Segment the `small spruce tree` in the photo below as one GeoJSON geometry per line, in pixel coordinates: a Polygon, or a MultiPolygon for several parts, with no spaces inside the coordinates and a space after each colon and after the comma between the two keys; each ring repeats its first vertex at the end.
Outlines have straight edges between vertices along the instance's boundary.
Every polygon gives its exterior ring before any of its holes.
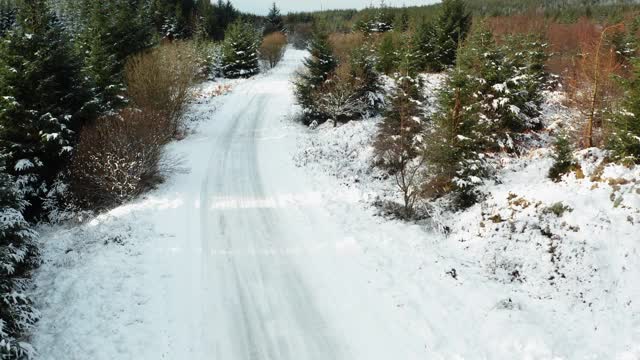
{"type": "Polygon", "coordinates": [[[383,37],[378,48],[378,54],[377,69],[378,71],[387,75],[392,75],[397,68],[399,60],[398,52],[394,41],[394,37],[393,33],[386,33],[383,37]]]}
{"type": "Polygon", "coordinates": [[[456,58],[456,53],[459,46],[465,39],[471,27],[472,18],[471,14],[468,10],[464,0],[443,0],[440,13],[437,20],[438,36],[438,48],[439,62],[444,66],[450,66],[455,64],[456,58]]]}
{"type": "Polygon", "coordinates": [[[557,136],[553,148],[554,151],[553,156],[554,162],[549,171],[548,177],[556,182],[561,180],[562,176],[570,172],[575,165],[575,161],[573,157],[573,150],[570,142],[566,134],[562,133],[557,136]]]}
{"type": "Polygon", "coordinates": [[[258,49],[260,45],[260,40],[258,34],[251,24],[240,20],[235,22],[227,29],[223,46],[223,55],[222,59],[224,76],[230,78],[245,78],[250,77],[259,73],[259,58],[258,49]]]}
{"type": "Polygon", "coordinates": [[[366,112],[371,116],[379,114],[385,104],[382,85],[379,74],[375,71],[375,59],[370,55],[370,51],[366,45],[354,49],[351,54],[350,60],[352,75],[357,81],[356,96],[361,99],[366,106],[366,112]]]}
{"type": "Polygon", "coordinates": [[[424,193],[430,197],[438,197],[448,194],[453,194],[452,203],[456,208],[463,208],[473,205],[482,196],[478,188],[490,174],[490,169],[485,152],[488,141],[487,137],[489,126],[483,119],[480,111],[482,104],[476,96],[477,90],[483,83],[460,66],[450,71],[445,85],[439,94],[438,105],[439,111],[435,116],[429,130],[426,142],[427,146],[425,153],[429,170],[430,181],[425,184],[424,193]]]}
{"type": "Polygon", "coordinates": [[[320,28],[316,28],[308,47],[310,55],[304,62],[304,70],[296,75],[294,82],[296,100],[303,110],[303,122],[308,125],[314,121],[321,122],[326,120],[319,109],[316,91],[326,82],[337,67],[337,61],[333,55],[332,49],[328,39],[327,33],[320,28]]]}

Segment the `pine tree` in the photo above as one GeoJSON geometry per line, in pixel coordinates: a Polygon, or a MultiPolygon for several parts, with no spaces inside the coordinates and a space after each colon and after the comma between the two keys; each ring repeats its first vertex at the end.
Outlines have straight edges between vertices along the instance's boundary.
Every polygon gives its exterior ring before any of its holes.
{"type": "Polygon", "coordinates": [[[334,56],[329,42],[327,33],[319,28],[315,28],[309,47],[310,56],[304,60],[304,72],[298,73],[294,82],[297,102],[303,109],[303,120],[307,125],[314,121],[322,121],[326,120],[319,111],[315,91],[324,84],[337,67],[337,62],[334,56]]]}
{"type": "Polygon", "coordinates": [[[80,70],[80,66],[69,45],[69,41],[59,21],[47,6],[45,0],[33,0],[21,3],[18,13],[17,27],[0,40],[0,88],[4,89],[0,102],[0,152],[7,154],[7,170],[15,176],[20,190],[31,204],[27,215],[33,216],[38,213],[42,196],[46,194],[49,186],[68,159],[76,140],[76,135],[83,123],[91,116],[89,103],[90,95],[80,70]]]}
{"type": "Polygon", "coordinates": [[[455,64],[456,58],[456,53],[459,46],[464,40],[471,27],[472,18],[470,13],[467,9],[466,4],[463,0],[443,0],[441,7],[441,11],[437,20],[438,36],[438,46],[439,62],[444,66],[450,66],[455,64]]]}
{"type": "Polygon", "coordinates": [[[437,72],[443,69],[438,53],[438,34],[437,29],[432,22],[423,22],[418,27],[411,41],[416,57],[416,65],[420,71],[437,72]]]}
{"type": "Polygon", "coordinates": [[[33,308],[31,301],[26,293],[28,289],[27,274],[37,263],[36,234],[25,220],[22,213],[27,204],[21,197],[14,178],[6,173],[3,163],[4,159],[0,157],[0,359],[14,360],[29,358],[33,351],[28,343],[23,342],[23,338],[37,319],[37,314],[33,308]]]}
{"type": "Polygon", "coordinates": [[[124,65],[128,56],[154,45],[154,30],[148,14],[149,10],[142,3],[138,4],[124,0],[103,1],[99,0],[87,0],[86,21],[77,41],[80,53],[85,55],[84,64],[85,71],[89,74],[94,86],[94,92],[103,112],[108,112],[122,107],[126,101],[123,95],[125,91],[123,76],[124,65]]]}
{"type": "Polygon", "coordinates": [[[623,82],[625,92],[620,111],[614,115],[612,123],[612,130],[608,140],[608,148],[612,150],[613,155],[616,160],[629,162],[640,163],[640,59],[635,59],[632,78],[623,82]]]}
{"type": "Polygon", "coordinates": [[[476,95],[481,105],[480,112],[482,116],[482,121],[488,124],[496,148],[511,151],[517,150],[513,135],[540,126],[539,117],[542,98],[541,93],[543,83],[545,58],[538,59],[534,57],[539,54],[535,51],[530,51],[529,44],[521,40],[525,44],[515,45],[510,41],[504,46],[497,46],[491,32],[482,24],[472,33],[465,46],[460,49],[458,57],[458,65],[464,71],[479,79],[476,95]]]}
{"type": "Polygon", "coordinates": [[[553,156],[554,162],[548,173],[549,178],[555,181],[560,181],[562,176],[570,172],[575,165],[575,161],[573,157],[573,150],[569,140],[565,134],[559,134],[554,143],[554,152],[553,156]]]}
{"type": "Polygon", "coordinates": [[[226,77],[231,78],[249,77],[255,75],[259,72],[259,61],[258,50],[260,40],[255,29],[248,23],[241,21],[237,21],[231,25],[225,34],[225,40],[223,46],[223,72],[226,77]]]}
{"type": "Polygon", "coordinates": [[[263,34],[267,35],[274,32],[284,32],[285,30],[284,22],[281,15],[280,11],[277,7],[275,2],[274,2],[267,16],[265,28],[263,34]]]}
{"type": "Polygon", "coordinates": [[[366,112],[371,116],[379,114],[385,104],[382,85],[379,74],[375,70],[375,61],[370,54],[371,52],[366,45],[354,49],[350,57],[352,75],[357,81],[358,86],[356,90],[356,96],[366,104],[366,112]]]}
{"type": "Polygon", "coordinates": [[[382,0],[379,7],[376,12],[374,17],[368,24],[368,33],[385,33],[393,30],[393,23],[394,19],[392,14],[383,0],[382,0]]]}
{"type": "Polygon", "coordinates": [[[391,75],[397,68],[398,60],[398,52],[395,45],[394,40],[394,35],[391,33],[386,33],[383,37],[378,49],[378,54],[377,69],[378,71],[387,75],[391,75]]]}
{"type": "Polygon", "coordinates": [[[425,186],[425,193],[432,197],[437,197],[452,193],[454,206],[461,208],[467,207],[477,202],[481,195],[478,188],[490,174],[490,168],[484,151],[487,145],[487,136],[489,125],[483,121],[480,111],[482,104],[476,97],[476,91],[483,83],[460,66],[450,71],[446,84],[439,94],[438,105],[439,111],[435,116],[427,140],[427,148],[425,153],[431,179],[425,186]]]}

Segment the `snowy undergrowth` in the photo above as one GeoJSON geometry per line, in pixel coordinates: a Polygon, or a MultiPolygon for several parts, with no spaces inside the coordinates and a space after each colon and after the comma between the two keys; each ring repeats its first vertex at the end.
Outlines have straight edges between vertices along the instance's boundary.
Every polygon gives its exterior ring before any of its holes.
{"type": "MultiPolygon", "coordinates": [[[[495,309],[508,309],[508,313],[496,313],[489,309],[483,316],[486,322],[495,322],[512,331],[511,335],[495,333],[500,339],[491,353],[480,358],[501,358],[501,350],[535,358],[582,359],[637,358],[640,354],[640,284],[635,280],[640,274],[640,236],[637,231],[640,220],[640,168],[627,168],[602,162],[605,157],[601,151],[589,150],[576,153],[583,172],[567,176],[556,184],[546,177],[553,160],[548,147],[554,131],[562,124],[570,123],[577,114],[564,106],[562,92],[547,92],[541,116],[548,130],[527,135],[521,157],[505,156],[500,159],[496,180],[483,187],[486,197],[482,202],[462,212],[451,212],[435,204],[437,222],[442,235],[434,243],[433,227],[423,226],[423,242],[408,237],[406,243],[378,244],[379,250],[396,255],[406,266],[394,276],[419,280],[422,266],[435,258],[449,265],[436,268],[454,279],[457,285],[474,288],[474,281],[498,294],[508,294],[495,303],[495,309]],[[524,343],[519,335],[530,340],[524,343]]],[[[400,195],[393,181],[373,166],[373,140],[380,118],[351,122],[335,128],[328,124],[301,134],[299,149],[294,158],[298,165],[306,167],[312,173],[333,175],[343,187],[359,191],[362,205],[376,212],[373,204],[376,199],[399,201],[400,195]]],[[[428,302],[429,289],[424,293],[402,292],[403,301],[428,302]]],[[[484,292],[467,289],[469,298],[482,311],[484,292]]],[[[436,88],[440,80],[432,79],[436,88]]]]}

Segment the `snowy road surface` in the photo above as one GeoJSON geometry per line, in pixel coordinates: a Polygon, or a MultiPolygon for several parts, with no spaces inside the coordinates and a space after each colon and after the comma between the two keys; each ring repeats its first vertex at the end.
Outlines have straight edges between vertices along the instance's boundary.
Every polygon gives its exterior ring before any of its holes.
{"type": "MultiPolygon", "coordinates": [[[[331,360],[420,359],[426,354],[423,337],[410,334],[403,320],[393,316],[396,306],[389,297],[378,294],[360,260],[366,255],[337,217],[326,210],[326,200],[351,201],[330,185],[325,190],[310,186],[309,175],[295,166],[292,158],[301,126],[290,121],[294,110],[291,80],[306,52],[289,50],[276,69],[249,80],[236,82],[233,91],[220,102],[194,104],[191,114],[201,122],[195,134],[168,147],[169,154],[182,157],[187,171],[173,175],[160,189],[133,203],[117,208],[80,228],[55,229],[46,235],[45,261],[37,277],[42,318],[33,338],[41,359],[110,359],[331,360]]],[[[204,84],[203,93],[217,84],[204,84]]]]}
{"type": "Polygon", "coordinates": [[[200,207],[198,215],[203,258],[204,316],[212,326],[205,326],[202,336],[206,358],[237,359],[319,360],[417,358],[421,348],[402,343],[402,331],[394,327],[394,322],[378,315],[388,312],[389,304],[379,299],[360,274],[353,258],[362,255],[355,249],[350,249],[351,242],[329,214],[324,211],[323,197],[307,186],[304,173],[292,166],[287,127],[293,124],[282,121],[290,114],[292,103],[290,82],[292,73],[300,63],[301,53],[289,50],[282,64],[270,74],[249,83],[236,91],[221,112],[213,128],[209,158],[199,191],[200,207]]]}

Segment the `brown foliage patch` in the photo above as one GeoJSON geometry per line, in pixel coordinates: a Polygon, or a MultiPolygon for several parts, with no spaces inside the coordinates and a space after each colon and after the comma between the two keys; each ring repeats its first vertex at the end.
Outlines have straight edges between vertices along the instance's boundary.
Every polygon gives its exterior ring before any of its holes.
{"type": "Polygon", "coordinates": [[[199,58],[194,45],[188,42],[174,41],[172,42],[165,42],[159,47],[148,52],[132,56],[128,61],[125,68],[125,76],[129,96],[136,107],[144,111],[161,115],[168,120],[165,130],[169,132],[171,136],[179,135],[181,125],[180,122],[186,106],[191,98],[191,87],[197,79],[200,71],[199,58]]]}
{"type": "Polygon", "coordinates": [[[261,60],[270,68],[274,68],[283,57],[287,41],[286,37],[283,33],[279,32],[274,32],[264,37],[260,49],[260,54],[261,60]]]}

